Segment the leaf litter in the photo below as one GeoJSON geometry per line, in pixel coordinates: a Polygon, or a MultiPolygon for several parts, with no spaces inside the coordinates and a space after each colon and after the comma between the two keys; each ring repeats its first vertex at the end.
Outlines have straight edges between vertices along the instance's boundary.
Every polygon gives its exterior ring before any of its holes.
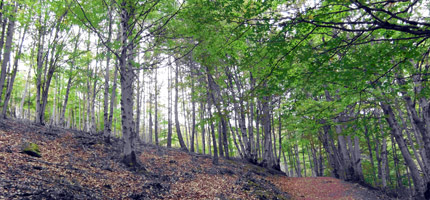
{"type": "Polygon", "coordinates": [[[121,163],[121,140],[114,138],[111,144],[105,144],[100,133],[94,135],[80,131],[32,125],[28,122],[24,122],[9,120],[0,120],[0,199],[346,199],[365,199],[354,194],[353,184],[343,182],[337,179],[325,177],[313,178],[288,178],[280,172],[259,167],[237,159],[220,159],[219,165],[213,166],[211,156],[187,152],[177,149],[168,148],[147,144],[140,144],[138,150],[140,163],[144,166],[144,170],[131,170],[121,163]],[[21,147],[26,142],[32,142],[38,145],[42,157],[38,158],[21,153],[21,147]]]}

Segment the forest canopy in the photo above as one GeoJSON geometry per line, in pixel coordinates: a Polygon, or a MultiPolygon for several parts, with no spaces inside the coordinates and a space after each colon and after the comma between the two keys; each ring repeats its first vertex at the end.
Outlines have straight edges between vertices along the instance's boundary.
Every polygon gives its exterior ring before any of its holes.
{"type": "Polygon", "coordinates": [[[430,192],[430,101],[429,72],[430,2],[426,0],[365,1],[359,0],[344,1],[330,0],[319,1],[239,0],[235,1],[175,0],[36,0],[2,0],[0,6],[0,96],[1,116],[32,121],[37,124],[62,127],[102,134],[108,143],[113,136],[124,140],[123,150],[123,162],[131,167],[137,165],[135,150],[140,141],[161,146],[176,147],[193,152],[213,155],[213,163],[218,163],[218,157],[238,157],[255,164],[283,171],[290,176],[332,176],[343,180],[356,181],[391,192],[406,193],[411,196],[421,197],[430,192]]]}

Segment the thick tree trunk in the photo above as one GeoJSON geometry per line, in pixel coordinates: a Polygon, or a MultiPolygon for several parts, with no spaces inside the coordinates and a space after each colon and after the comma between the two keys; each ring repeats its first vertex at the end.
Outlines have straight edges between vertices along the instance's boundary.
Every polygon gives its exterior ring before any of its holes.
{"type": "Polygon", "coordinates": [[[133,60],[127,60],[133,57],[128,57],[128,36],[132,30],[130,30],[130,20],[134,14],[127,8],[132,5],[127,5],[126,1],[121,2],[121,12],[120,31],[121,35],[120,39],[121,49],[119,60],[120,75],[121,89],[121,110],[122,120],[121,118],[124,144],[123,147],[123,161],[127,166],[131,167],[135,167],[139,163],[137,163],[134,143],[135,137],[133,121],[133,84],[134,78],[133,65],[133,60]]]}
{"type": "Polygon", "coordinates": [[[269,96],[264,96],[262,102],[262,122],[264,137],[264,150],[261,164],[263,167],[267,167],[269,168],[274,166],[275,164],[273,153],[272,145],[271,130],[270,110],[269,106],[271,101],[271,97],[269,96]]]}
{"type": "Polygon", "coordinates": [[[358,181],[363,182],[364,182],[364,177],[361,164],[361,156],[359,144],[359,138],[358,136],[354,136],[354,149],[353,153],[354,157],[354,160],[353,164],[355,169],[355,175],[357,179],[358,177],[358,181]]]}

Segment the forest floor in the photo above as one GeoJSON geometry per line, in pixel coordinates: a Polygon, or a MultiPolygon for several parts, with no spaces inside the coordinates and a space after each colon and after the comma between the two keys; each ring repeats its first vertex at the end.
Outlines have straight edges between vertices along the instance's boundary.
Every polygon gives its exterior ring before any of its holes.
{"type": "Polygon", "coordinates": [[[378,191],[367,189],[358,185],[327,177],[309,178],[290,178],[277,171],[269,170],[235,159],[220,159],[219,165],[213,165],[210,156],[184,152],[178,149],[159,147],[152,145],[140,145],[139,154],[139,161],[143,167],[138,170],[131,170],[121,163],[121,141],[115,138],[111,144],[105,144],[99,134],[95,135],[79,131],[45,127],[12,120],[0,120],[0,199],[328,199],[391,199],[378,191]],[[37,144],[41,153],[41,157],[35,157],[22,153],[22,145],[31,142],[37,144]]]}

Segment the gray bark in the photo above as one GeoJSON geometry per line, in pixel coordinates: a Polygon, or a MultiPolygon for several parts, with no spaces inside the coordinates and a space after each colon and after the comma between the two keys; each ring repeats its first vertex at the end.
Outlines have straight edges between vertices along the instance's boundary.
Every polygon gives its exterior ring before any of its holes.
{"type": "Polygon", "coordinates": [[[155,140],[155,144],[158,145],[159,145],[159,141],[158,126],[158,96],[157,79],[157,75],[158,73],[156,68],[155,72],[154,89],[154,94],[155,98],[154,102],[155,106],[154,111],[154,126],[155,140]]]}
{"type": "Polygon", "coordinates": [[[392,109],[389,105],[384,102],[381,102],[381,108],[383,109],[384,113],[386,116],[386,120],[390,126],[391,128],[391,134],[394,136],[402,154],[407,166],[408,166],[415,186],[416,192],[420,195],[418,196],[423,196],[424,191],[422,179],[417,167],[408,150],[402,135],[401,130],[395,117],[394,113],[392,109]]]}
{"type": "MultiPolygon", "coordinates": [[[[212,121],[208,122],[210,123],[210,129],[212,141],[213,151],[213,164],[218,165],[218,156],[216,140],[215,135],[215,128],[212,119],[213,119],[211,108],[212,106],[212,102],[210,97],[209,90],[208,91],[208,96],[207,94],[208,100],[208,105],[207,110],[209,117],[209,119],[212,121]]],[[[209,148],[210,150],[210,145],[209,148]]],[[[209,88],[209,85],[208,86],[209,88]]]]}
{"type": "Polygon", "coordinates": [[[167,143],[167,147],[171,147],[172,139],[172,115],[171,117],[172,111],[172,105],[171,101],[172,97],[172,91],[171,76],[171,66],[168,66],[168,106],[167,104],[168,110],[168,128],[167,143]]]}
{"type": "MultiPolygon", "coordinates": [[[[6,118],[6,112],[8,108],[8,104],[11,96],[11,93],[13,89],[14,83],[16,76],[18,68],[18,62],[22,54],[22,49],[24,41],[25,36],[27,31],[28,26],[27,24],[24,28],[19,46],[16,55],[15,53],[15,58],[14,60],[12,73],[8,86],[6,93],[3,107],[2,114],[3,117],[6,118]]],[[[1,96],[0,94],[0,98],[1,100],[1,96]]]]}
{"type": "Polygon", "coordinates": [[[271,98],[270,96],[264,96],[262,102],[262,122],[264,137],[264,141],[263,145],[264,149],[261,165],[264,167],[273,167],[275,163],[273,155],[272,143],[271,132],[270,107],[269,109],[271,98]]]}
{"type": "Polygon", "coordinates": [[[205,118],[204,119],[205,111],[205,105],[202,100],[200,103],[200,121],[201,127],[202,143],[202,154],[206,154],[206,150],[205,147],[206,149],[205,144],[206,144],[205,137],[205,122],[204,124],[205,118]]]}
{"type": "MultiPolygon", "coordinates": [[[[104,97],[103,108],[104,116],[103,114],[104,123],[103,136],[106,143],[110,143],[110,138],[111,130],[110,126],[111,122],[109,119],[109,92],[110,72],[110,65],[111,53],[110,51],[106,51],[106,66],[104,80],[105,78],[104,89],[104,97]]],[[[112,11],[110,6],[108,6],[108,22],[109,20],[108,29],[108,37],[107,42],[108,46],[111,42],[112,36],[112,11]]]]}
{"type": "MultiPolygon", "coordinates": [[[[6,37],[6,42],[5,44],[3,58],[1,67],[0,80],[0,102],[1,104],[3,88],[5,83],[7,72],[7,67],[9,63],[10,59],[10,55],[12,50],[12,43],[13,37],[15,30],[15,22],[14,17],[10,17],[9,19],[7,32],[6,37]]],[[[17,10],[17,8],[15,4],[14,4],[12,5],[11,5],[14,11],[15,14],[17,10]]]]}
{"type": "Polygon", "coordinates": [[[179,142],[182,149],[187,150],[187,148],[184,142],[181,131],[179,122],[178,105],[178,97],[179,99],[178,92],[179,94],[178,87],[179,65],[180,64],[176,63],[176,67],[175,84],[175,109],[174,107],[175,122],[176,130],[179,142]]]}

